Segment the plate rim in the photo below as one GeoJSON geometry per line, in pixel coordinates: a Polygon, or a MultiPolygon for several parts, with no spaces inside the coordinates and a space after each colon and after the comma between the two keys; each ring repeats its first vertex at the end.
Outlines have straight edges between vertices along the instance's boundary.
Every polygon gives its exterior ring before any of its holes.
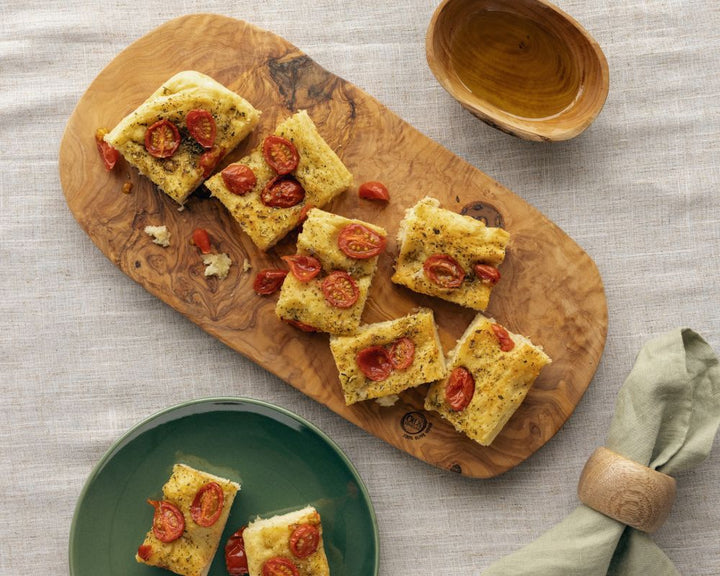
{"type": "Polygon", "coordinates": [[[155,421],[171,413],[186,408],[199,405],[226,404],[239,405],[247,404],[262,407],[286,416],[307,427],[329,446],[339,457],[354,478],[359,488],[361,494],[367,506],[372,526],[372,537],[374,545],[373,574],[377,576],[379,572],[379,534],[377,518],[367,487],[355,466],[334,440],[320,428],[305,418],[285,408],[267,401],[239,396],[214,396],[188,400],[159,410],[155,412],[133,425],[111,444],[91,469],[76,500],[68,538],[68,563],[70,576],[79,576],[74,570],[73,549],[81,505],[88,491],[104,467],[112,458],[115,452],[155,421]]]}

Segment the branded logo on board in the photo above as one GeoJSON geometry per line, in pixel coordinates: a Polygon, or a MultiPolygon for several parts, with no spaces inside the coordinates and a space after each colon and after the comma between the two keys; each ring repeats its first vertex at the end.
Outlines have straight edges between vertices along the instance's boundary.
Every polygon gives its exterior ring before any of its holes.
{"type": "Polygon", "coordinates": [[[404,432],[403,436],[407,439],[419,439],[425,437],[432,427],[432,423],[428,421],[427,417],[421,412],[413,411],[405,413],[401,419],[400,424],[404,432]]]}

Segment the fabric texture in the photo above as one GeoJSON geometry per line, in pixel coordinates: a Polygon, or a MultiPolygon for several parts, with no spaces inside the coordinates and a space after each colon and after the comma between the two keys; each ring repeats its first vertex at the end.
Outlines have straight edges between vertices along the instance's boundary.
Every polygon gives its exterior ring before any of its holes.
{"type": "MultiPolygon", "coordinates": [[[[587,457],[606,440],[618,392],[644,342],[681,326],[690,326],[720,351],[720,57],[720,4],[715,0],[555,1],[592,34],[608,57],[611,91],[600,115],[582,135],[564,143],[546,144],[521,141],[487,126],[462,109],[435,80],[425,59],[425,33],[439,0],[142,0],[1,0],[0,5],[0,335],[0,484],[4,498],[0,511],[0,576],[67,572],[69,534],[76,502],[93,467],[120,436],[150,415],[186,400],[231,395],[271,402],[299,414],[326,432],[351,459],[368,487],[379,523],[381,576],[476,575],[560,522],[577,506],[576,484],[587,457]],[[603,279],[609,319],[606,346],[593,381],[562,429],[527,461],[497,478],[476,480],[431,467],[359,429],[222,344],[129,279],[102,254],[76,222],[66,204],[58,173],[58,154],[63,131],[77,103],[98,74],[127,46],[171,19],[191,13],[215,13],[243,20],[285,38],[322,66],[365,91],[417,129],[523,198],[574,239],[594,260],[603,279]]],[[[677,472],[678,496],[669,520],[652,538],[684,576],[720,575],[720,448],[716,442],[706,462],[677,472]]],[[[548,318],[561,331],[561,319],[548,318]]]]}
{"type": "MultiPolygon", "coordinates": [[[[717,358],[706,342],[696,332],[686,329],[675,331],[653,340],[643,347],[633,368],[618,395],[615,412],[606,445],[616,453],[671,476],[697,465],[709,455],[720,421],[720,366],[717,358]]],[[[652,574],[656,576],[675,576],[679,574],[672,562],[647,534],[627,526],[581,504],[568,518],[523,549],[491,566],[483,576],[519,576],[529,574],[537,576],[636,576],[652,574]]]]}

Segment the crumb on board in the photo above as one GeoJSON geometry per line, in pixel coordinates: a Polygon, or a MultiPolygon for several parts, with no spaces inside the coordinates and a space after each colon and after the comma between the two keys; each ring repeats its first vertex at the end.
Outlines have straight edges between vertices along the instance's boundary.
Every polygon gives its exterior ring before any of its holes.
{"type": "Polygon", "coordinates": [[[203,262],[206,266],[205,275],[206,277],[214,275],[221,279],[223,279],[227,277],[232,262],[228,255],[224,253],[216,254],[212,253],[203,255],[203,262]]]}
{"type": "Polygon", "coordinates": [[[170,245],[170,241],[171,235],[166,226],[153,226],[149,225],[144,228],[144,232],[153,238],[153,242],[161,246],[166,247],[170,245]]]}

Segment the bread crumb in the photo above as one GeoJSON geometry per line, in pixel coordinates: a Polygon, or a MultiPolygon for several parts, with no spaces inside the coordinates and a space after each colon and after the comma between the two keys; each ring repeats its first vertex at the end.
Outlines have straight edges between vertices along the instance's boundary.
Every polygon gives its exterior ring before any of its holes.
{"type": "Polygon", "coordinates": [[[171,235],[166,226],[147,226],[144,228],[144,232],[153,238],[153,242],[161,246],[166,247],[170,245],[170,241],[171,235]]]}
{"type": "Polygon", "coordinates": [[[392,394],[390,395],[381,397],[374,399],[380,406],[387,407],[391,407],[399,400],[399,396],[396,394],[392,394]]]}
{"type": "Polygon", "coordinates": [[[214,275],[221,279],[223,279],[227,277],[232,262],[228,255],[224,253],[218,254],[207,254],[203,255],[203,262],[206,266],[205,275],[207,277],[214,275]]]}
{"type": "Polygon", "coordinates": [[[252,267],[252,266],[249,260],[247,259],[245,259],[243,263],[243,270],[244,272],[248,272],[252,267]]]}

